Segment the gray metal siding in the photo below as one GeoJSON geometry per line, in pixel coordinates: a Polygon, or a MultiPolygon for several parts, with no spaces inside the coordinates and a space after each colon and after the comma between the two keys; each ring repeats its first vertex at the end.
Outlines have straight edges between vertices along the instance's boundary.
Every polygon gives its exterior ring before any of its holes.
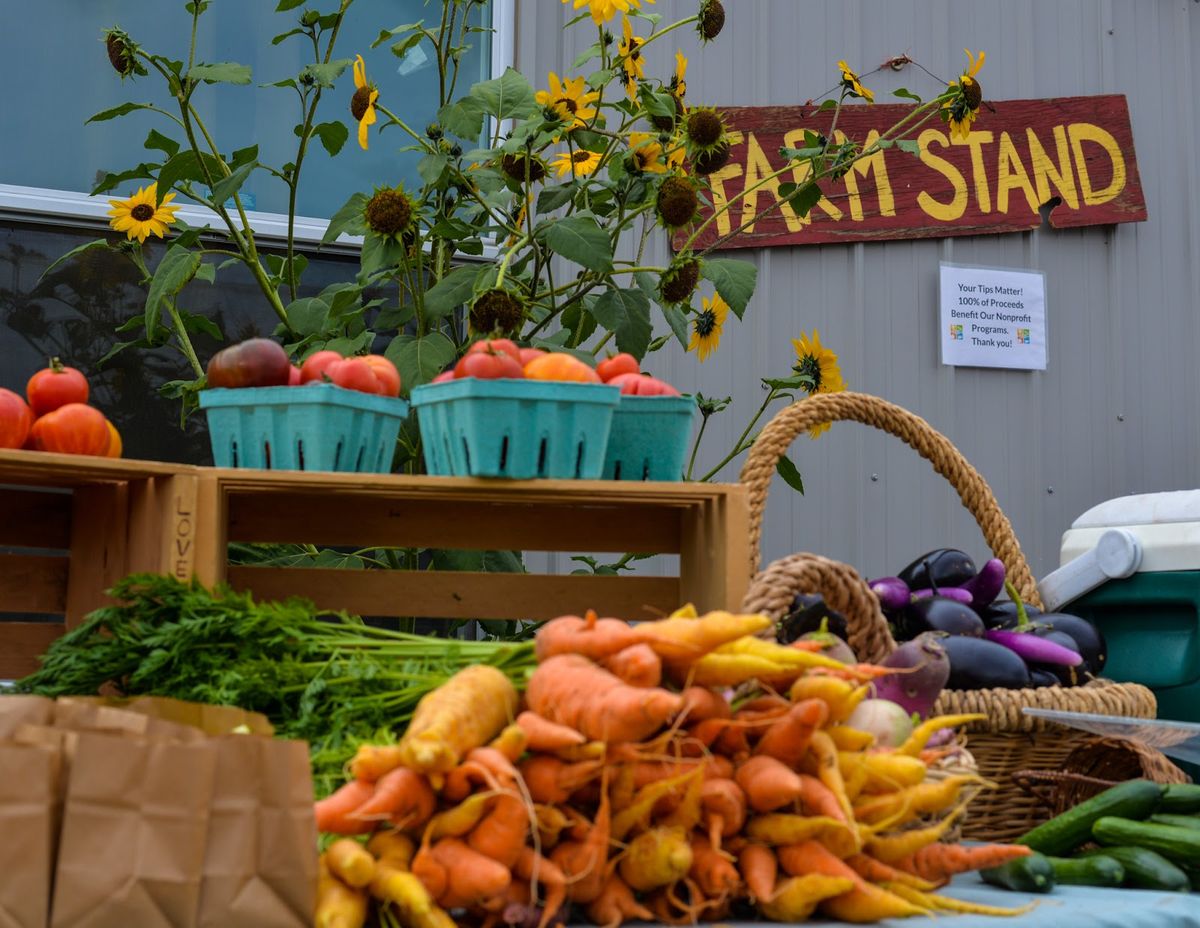
{"type": "MultiPolygon", "coordinates": [[[[815,326],[840,357],[850,388],[876,394],[921,414],[954,442],[992,485],[1039,577],[1057,566],[1060,535],[1077,515],[1098,501],[1129,493],[1200,486],[1200,399],[1195,357],[1200,346],[1200,240],[1196,63],[1200,58],[1200,2],[1178,0],[725,0],[730,22],[718,40],[703,50],[689,28],[649,48],[648,74],[669,75],[677,45],[689,56],[688,102],[722,105],[794,104],[819,95],[836,82],[836,60],[844,57],[863,71],[904,52],[943,78],[958,73],[964,47],[988,51],[981,79],[987,97],[1005,99],[1120,93],[1128,96],[1149,222],[1109,227],[942,240],[781,248],[739,253],[759,266],[759,288],[743,323],[730,318],[719,352],[704,365],[672,344],[648,365],[683,389],[734,397],[734,406],[711,423],[700,463],[719,461],[762,398],[759,376],[784,374],[793,362],[789,339],[815,326]],[[1031,373],[942,367],[938,357],[937,274],[939,261],[1043,269],[1047,275],[1049,370],[1031,373]]],[[[863,426],[840,423],[814,443],[803,435],[792,449],[809,491],[801,498],[777,479],[768,510],[764,555],[769,559],[799,550],[815,551],[852,563],[868,574],[891,573],[925,549],[950,544],[987,557],[979,533],[951,490],[906,445],[863,426]]],[[[558,31],[574,11],[551,0],[518,0],[517,66],[539,84],[549,69],[562,74],[595,34],[585,25],[558,31]]],[[[933,79],[912,67],[865,80],[881,100],[900,85],[928,94],[939,89],[933,79]]],[[[696,9],[696,0],[662,0],[652,8],[669,22],[696,9]]],[[[658,235],[649,257],[665,263],[666,240],[658,235]]],[[[740,460],[721,475],[736,480],[740,460]]]]}

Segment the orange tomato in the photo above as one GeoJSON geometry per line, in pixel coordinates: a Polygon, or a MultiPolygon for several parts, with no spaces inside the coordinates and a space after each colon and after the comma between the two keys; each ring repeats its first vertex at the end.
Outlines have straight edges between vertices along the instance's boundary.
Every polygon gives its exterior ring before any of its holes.
{"type": "Polygon", "coordinates": [[[596,367],[596,371],[602,381],[607,383],[617,376],[629,373],[636,374],[640,373],[640,366],[638,360],[628,353],[620,353],[600,361],[596,367]]]}
{"type": "Polygon", "coordinates": [[[103,456],[107,453],[111,439],[108,422],[105,416],[93,407],[78,403],[71,403],[41,417],[33,424],[32,435],[36,450],[49,452],[103,456]]]}
{"type": "Polygon", "coordinates": [[[593,368],[571,355],[559,352],[546,354],[531,361],[524,368],[525,378],[537,380],[563,381],[600,383],[600,378],[593,368]]]}
{"type": "Polygon", "coordinates": [[[379,394],[398,398],[401,388],[401,377],[395,365],[388,359],[381,355],[369,354],[362,359],[370,366],[376,377],[379,384],[379,394]]]}
{"type": "Polygon", "coordinates": [[[9,449],[20,449],[26,444],[33,421],[33,413],[23,398],[8,389],[0,389],[0,448],[9,449]]]}
{"type": "Polygon", "coordinates": [[[120,434],[110,420],[106,420],[107,427],[109,432],[109,444],[105,456],[111,458],[118,458],[122,457],[123,451],[123,443],[120,434]]]}

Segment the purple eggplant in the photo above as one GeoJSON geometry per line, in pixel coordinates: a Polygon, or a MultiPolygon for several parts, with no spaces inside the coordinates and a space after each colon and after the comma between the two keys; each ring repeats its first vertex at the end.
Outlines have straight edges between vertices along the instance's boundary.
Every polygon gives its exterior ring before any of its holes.
{"type": "Polygon", "coordinates": [[[912,589],[935,588],[946,586],[960,587],[977,574],[977,570],[974,563],[966,553],[956,549],[945,548],[933,550],[921,556],[896,575],[912,589]]]}
{"type": "Polygon", "coordinates": [[[882,608],[886,612],[893,612],[903,608],[909,604],[911,598],[909,586],[897,577],[885,577],[869,581],[869,586],[878,598],[882,608]]]}
{"type": "Polygon", "coordinates": [[[978,609],[992,603],[1004,588],[1006,576],[1006,570],[1003,562],[996,558],[992,558],[983,565],[975,576],[956,588],[971,593],[970,605],[978,609]]]}
{"type": "Polygon", "coordinates": [[[779,643],[790,644],[805,633],[821,630],[825,621],[825,628],[844,640],[848,637],[848,628],[846,620],[840,613],[829,608],[822,595],[817,594],[799,594],[794,599],[788,614],[781,620],[776,633],[779,643]]]}
{"type": "Polygon", "coordinates": [[[1026,661],[1045,664],[1057,664],[1072,667],[1079,665],[1083,660],[1079,653],[1053,641],[1035,634],[1006,630],[992,629],[985,632],[987,640],[1000,644],[1009,649],[1026,661]]]}
{"type": "Polygon", "coordinates": [[[1069,614],[1061,613],[1045,613],[1032,618],[1036,625],[1065,634],[1074,640],[1091,673],[1099,675],[1103,670],[1106,662],[1106,642],[1102,633],[1091,621],[1069,614]]]}
{"type": "Polygon", "coordinates": [[[945,648],[935,633],[925,633],[900,646],[882,662],[882,666],[897,668],[902,672],[881,677],[873,682],[875,698],[890,700],[899,705],[908,713],[916,712],[923,718],[928,717],[937,698],[947,682],[950,668],[945,648]]]}
{"type": "Polygon", "coordinates": [[[1061,685],[1062,682],[1056,674],[1049,670],[1043,669],[1039,666],[1034,666],[1029,669],[1031,683],[1034,687],[1055,686],[1061,685]]]}
{"type": "Polygon", "coordinates": [[[899,640],[910,640],[923,632],[932,631],[955,635],[982,637],[984,630],[983,622],[969,606],[944,596],[931,596],[913,602],[894,616],[894,624],[899,640]]]}
{"type": "MultiPolygon", "coordinates": [[[[1016,603],[1011,600],[997,600],[988,605],[975,608],[987,628],[1013,629],[1019,624],[1019,618],[1016,603]]],[[[1027,603],[1023,603],[1028,619],[1035,620],[1042,613],[1037,607],[1027,603]]]]}
{"type": "Polygon", "coordinates": [[[952,689],[1024,688],[1030,685],[1030,673],[1024,661],[1008,648],[986,639],[963,636],[949,636],[941,640],[950,661],[950,674],[947,686],[952,689]]]}
{"type": "MultiPolygon", "coordinates": [[[[1093,676],[1086,659],[1082,657],[1080,663],[1071,666],[1060,664],[1028,662],[1031,670],[1043,670],[1049,672],[1062,686],[1076,686],[1084,684],[1093,676]]],[[[1064,632],[1041,626],[1035,626],[1032,633],[1040,638],[1057,644],[1071,651],[1080,652],[1080,648],[1073,638],[1064,632]]]]}
{"type": "Polygon", "coordinates": [[[913,591],[910,598],[914,601],[935,596],[941,596],[968,605],[972,603],[972,594],[963,587],[942,587],[935,589],[923,589],[913,591]]]}

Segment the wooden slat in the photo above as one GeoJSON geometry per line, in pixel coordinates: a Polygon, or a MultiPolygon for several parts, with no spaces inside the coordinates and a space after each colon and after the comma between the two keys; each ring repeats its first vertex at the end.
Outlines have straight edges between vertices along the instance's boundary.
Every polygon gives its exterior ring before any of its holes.
{"type": "Polygon", "coordinates": [[[317,493],[238,493],[229,495],[229,540],[244,542],[301,542],[321,545],[394,546],[551,551],[677,553],[680,549],[680,515],[687,507],[649,503],[640,505],[602,499],[569,503],[543,503],[533,499],[497,501],[407,498],[394,500],[384,495],[321,492],[317,493]]]}
{"type": "Polygon", "coordinates": [[[105,591],[130,572],[127,556],[128,536],[129,483],[109,483],[77,488],[74,492],[69,576],[67,580],[66,619],[68,627],[74,627],[93,611],[109,603],[105,591]]]}
{"type": "Polygon", "coordinates": [[[71,487],[165,475],[195,470],[191,466],[185,465],[124,459],[112,459],[81,455],[55,454],[45,452],[0,450],[0,483],[16,483],[47,486],[71,487]]]}
{"type": "Polygon", "coordinates": [[[22,678],[38,668],[38,659],[52,642],[65,633],[65,625],[61,623],[0,622],[0,680],[10,680],[22,678]]]}
{"type": "Polygon", "coordinates": [[[0,487],[0,545],[21,547],[65,549],[69,546],[71,497],[68,493],[0,487]]]}
{"type": "Polygon", "coordinates": [[[0,612],[57,614],[65,612],[68,572],[68,560],[64,557],[16,555],[0,555],[0,612]]]}
{"type": "Polygon", "coordinates": [[[313,600],[320,608],[349,611],[355,614],[439,618],[522,619],[543,620],[592,608],[603,614],[638,620],[661,617],[679,605],[679,583],[678,578],[580,575],[562,576],[465,572],[346,571],[337,569],[229,567],[228,579],[235,588],[252,590],[259,599],[275,600],[297,595],[313,600]]]}

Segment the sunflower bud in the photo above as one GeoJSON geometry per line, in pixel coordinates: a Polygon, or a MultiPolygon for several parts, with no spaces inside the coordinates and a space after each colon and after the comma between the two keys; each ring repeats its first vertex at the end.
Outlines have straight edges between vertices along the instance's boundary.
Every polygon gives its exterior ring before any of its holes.
{"type": "Polygon", "coordinates": [[[518,296],[503,288],[496,288],[481,294],[475,301],[470,310],[470,324],[475,332],[489,334],[499,332],[507,334],[515,331],[525,319],[524,305],[518,296]]]}
{"type": "Polygon", "coordinates": [[[672,93],[672,98],[674,102],[675,112],[673,116],[669,116],[655,115],[651,117],[652,124],[663,133],[672,133],[678,121],[684,115],[684,106],[682,100],[676,95],[672,93]]]}
{"type": "Polygon", "coordinates": [[[442,126],[435,122],[430,124],[426,127],[425,132],[428,138],[435,141],[441,139],[443,136],[442,126]]]}
{"type": "Polygon", "coordinates": [[[376,190],[365,206],[364,215],[367,226],[374,232],[380,235],[393,237],[400,236],[410,228],[414,218],[414,210],[412,202],[402,187],[389,188],[385,187],[376,190]]]}
{"type": "Polygon", "coordinates": [[[317,24],[320,20],[321,16],[319,12],[315,10],[307,10],[302,15],[300,19],[301,25],[305,27],[311,27],[317,24]]]}
{"type": "Polygon", "coordinates": [[[105,31],[104,38],[108,57],[112,66],[122,78],[131,77],[135,75],[147,75],[147,71],[138,61],[136,57],[138,47],[125,32],[116,28],[105,31]]]}
{"type": "Polygon", "coordinates": [[[690,181],[680,176],[671,176],[666,179],[659,188],[656,203],[656,210],[661,222],[668,228],[675,229],[685,226],[693,220],[699,208],[699,200],[695,190],[690,181]]]}
{"type": "Polygon", "coordinates": [[[664,272],[660,280],[659,291],[663,301],[669,304],[682,303],[690,298],[698,283],[700,271],[700,264],[697,259],[689,257],[681,261],[677,259],[675,263],[664,272]]]}
{"type": "Polygon", "coordinates": [[[720,0],[702,0],[698,14],[697,29],[702,40],[707,42],[716,38],[722,30],[725,23],[725,10],[720,0]]]}

